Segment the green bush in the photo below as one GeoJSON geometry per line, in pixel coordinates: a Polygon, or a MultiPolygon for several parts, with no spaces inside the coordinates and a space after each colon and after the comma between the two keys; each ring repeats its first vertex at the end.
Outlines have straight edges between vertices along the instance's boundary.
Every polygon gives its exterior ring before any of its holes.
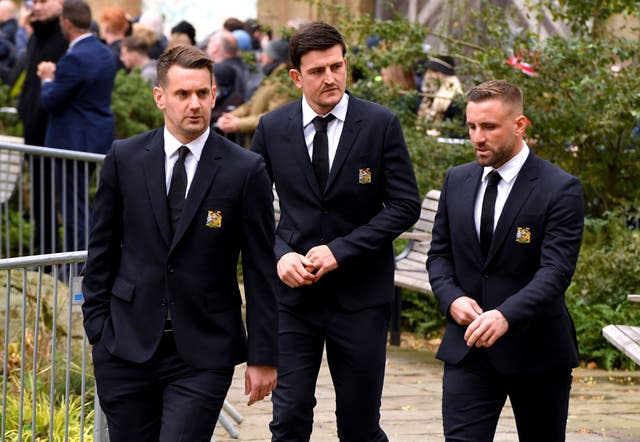
{"type": "Polygon", "coordinates": [[[123,70],[119,70],[116,75],[112,99],[112,110],[114,114],[116,122],[116,138],[124,138],[135,135],[160,126],[163,124],[163,116],[160,110],[156,107],[152,93],[152,87],[149,82],[144,79],[139,75],[139,71],[135,70],[128,74],[123,70]]]}
{"type": "Polygon", "coordinates": [[[611,214],[605,220],[587,220],[584,239],[573,282],[566,295],[569,309],[576,323],[581,359],[586,362],[592,361],[608,369],[615,368],[634,368],[633,362],[605,340],[601,331],[603,327],[609,324],[640,324],[640,310],[637,305],[626,300],[626,294],[637,293],[640,288],[640,231],[626,229],[623,216],[611,214]]]}

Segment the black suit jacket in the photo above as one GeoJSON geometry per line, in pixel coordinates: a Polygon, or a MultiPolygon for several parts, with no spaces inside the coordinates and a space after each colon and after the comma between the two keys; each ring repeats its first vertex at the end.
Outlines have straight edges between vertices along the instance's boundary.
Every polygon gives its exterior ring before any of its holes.
{"type": "Polygon", "coordinates": [[[265,158],[268,171],[275,183],[282,214],[276,230],[276,260],[293,251],[305,255],[311,247],[327,244],[339,264],[337,269],[323,276],[318,284],[292,289],[280,283],[280,302],[289,305],[297,305],[306,299],[311,301],[330,292],[335,294],[340,305],[352,311],[389,302],[393,292],[394,256],[392,246],[392,240],[415,223],[420,214],[420,201],[412,166],[399,121],[395,115],[383,107],[350,95],[347,113],[336,154],[324,193],[320,191],[304,139],[301,101],[297,100],[263,116],[257,128],[251,148],[265,158]]]}
{"type": "Polygon", "coordinates": [[[453,364],[459,363],[469,350],[463,338],[466,328],[455,323],[448,314],[451,303],[460,296],[468,296],[476,300],[483,310],[498,309],[509,322],[509,330],[487,352],[495,369],[507,373],[545,372],[553,369],[575,367],[579,361],[574,325],[565,304],[564,294],[572,278],[580,246],[583,227],[583,196],[578,179],[530,153],[513,186],[497,224],[486,262],[483,258],[474,223],[474,204],[483,169],[475,162],[452,168],[446,176],[435,221],[427,265],[431,285],[443,312],[450,319],[436,357],[453,364]]]}
{"type": "Polygon", "coordinates": [[[172,239],[166,196],[163,130],[157,129],[132,138],[115,142],[105,158],[94,208],[93,221],[83,287],[85,302],[83,308],[85,329],[90,341],[101,340],[112,354],[132,362],[145,362],[152,356],[160,341],[168,306],[171,312],[175,339],[179,355],[195,368],[226,368],[246,360],[251,364],[276,365],[277,306],[275,296],[274,226],[271,184],[261,157],[245,150],[212,132],[205,145],[186,199],[182,215],[172,239]],[[236,275],[239,253],[242,257],[244,284],[247,303],[248,348],[241,312],[241,298],[236,275]]]}

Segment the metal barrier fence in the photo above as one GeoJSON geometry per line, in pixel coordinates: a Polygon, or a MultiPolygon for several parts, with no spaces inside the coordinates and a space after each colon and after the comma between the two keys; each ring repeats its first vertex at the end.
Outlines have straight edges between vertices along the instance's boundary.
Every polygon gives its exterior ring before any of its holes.
{"type": "Polygon", "coordinates": [[[15,142],[8,142],[4,136],[0,141],[0,257],[10,257],[82,250],[86,249],[88,242],[91,193],[97,187],[100,169],[105,155],[26,145],[15,142]]]}
{"type": "Polygon", "coordinates": [[[104,426],[94,417],[102,417],[101,413],[94,414],[93,379],[88,375],[89,345],[84,333],[80,308],[82,297],[78,270],[86,258],[86,251],[0,259],[0,286],[4,288],[0,312],[0,338],[3,342],[2,359],[2,400],[0,426],[3,441],[25,441],[46,440],[103,442],[104,426]]]}
{"type": "MultiPolygon", "coordinates": [[[[0,413],[1,442],[48,440],[81,442],[85,441],[108,442],[106,419],[99,406],[90,367],[90,346],[84,332],[81,309],[83,298],[79,272],[87,258],[87,251],[80,251],[0,259],[0,329],[2,376],[2,398],[0,413]]],[[[226,399],[217,420],[233,439],[240,435],[232,420],[239,424],[244,418],[226,399]]]]}

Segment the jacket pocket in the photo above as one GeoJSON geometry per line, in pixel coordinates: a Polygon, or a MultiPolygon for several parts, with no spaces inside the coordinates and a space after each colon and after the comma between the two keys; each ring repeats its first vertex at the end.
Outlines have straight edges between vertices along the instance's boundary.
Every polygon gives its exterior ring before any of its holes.
{"type": "Polygon", "coordinates": [[[126,302],[132,302],[136,286],[125,280],[120,278],[116,278],[113,284],[111,291],[112,295],[126,302]]]}

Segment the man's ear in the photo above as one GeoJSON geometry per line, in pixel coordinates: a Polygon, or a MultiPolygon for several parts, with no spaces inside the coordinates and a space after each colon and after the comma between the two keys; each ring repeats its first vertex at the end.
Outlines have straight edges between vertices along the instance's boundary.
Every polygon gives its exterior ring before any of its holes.
{"type": "Polygon", "coordinates": [[[153,88],[153,92],[154,100],[156,105],[160,110],[164,110],[165,106],[165,99],[164,92],[161,87],[157,86],[153,88]]]}
{"type": "Polygon", "coordinates": [[[302,86],[301,75],[299,71],[295,69],[290,69],[288,72],[289,76],[294,83],[298,88],[302,88],[302,86]]]}
{"type": "Polygon", "coordinates": [[[530,124],[530,120],[524,115],[520,115],[516,118],[515,123],[515,129],[516,135],[520,136],[524,136],[525,133],[527,128],[530,124]]]}

